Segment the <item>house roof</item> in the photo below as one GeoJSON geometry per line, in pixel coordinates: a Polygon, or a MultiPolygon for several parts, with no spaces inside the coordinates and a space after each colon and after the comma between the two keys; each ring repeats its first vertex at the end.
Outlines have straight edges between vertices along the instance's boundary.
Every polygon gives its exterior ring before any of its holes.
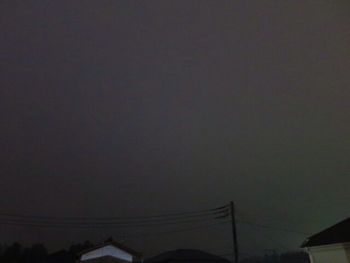
{"type": "Polygon", "coordinates": [[[106,246],[111,245],[124,251],[136,257],[141,257],[142,255],[142,254],[120,243],[114,240],[110,239],[100,244],[88,249],[81,252],[80,255],[82,255],[92,251],[106,246]]]}
{"type": "Polygon", "coordinates": [[[188,249],[179,249],[177,250],[176,250],[165,252],[149,259],[145,260],[146,263],[151,263],[172,262],[184,262],[189,261],[194,262],[192,261],[205,262],[218,262],[227,263],[230,261],[224,258],[211,254],[210,254],[200,250],[188,249]]]}
{"type": "Polygon", "coordinates": [[[130,262],[126,261],[110,256],[104,256],[96,258],[95,258],[82,261],[85,263],[128,263],[130,262]]]}
{"type": "Polygon", "coordinates": [[[312,247],[317,246],[334,244],[341,243],[345,243],[350,242],[350,218],[348,218],[344,220],[320,232],[316,234],[311,236],[305,240],[301,246],[302,247],[312,247]]]}

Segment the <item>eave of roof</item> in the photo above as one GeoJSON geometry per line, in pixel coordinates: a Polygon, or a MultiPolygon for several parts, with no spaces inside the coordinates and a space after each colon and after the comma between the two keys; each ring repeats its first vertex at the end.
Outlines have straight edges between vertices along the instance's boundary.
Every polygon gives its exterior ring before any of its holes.
{"type": "Polygon", "coordinates": [[[136,257],[142,257],[142,253],[136,251],[120,243],[113,240],[114,241],[110,241],[102,243],[86,250],[85,250],[78,254],[81,255],[82,255],[95,250],[106,246],[111,245],[128,253],[136,257]]]}
{"type": "Polygon", "coordinates": [[[350,218],[348,218],[316,234],[311,236],[304,241],[301,246],[302,248],[306,247],[310,247],[326,245],[341,243],[346,243],[350,242],[350,218]]]}
{"type": "Polygon", "coordinates": [[[103,256],[101,257],[89,259],[80,262],[89,263],[130,263],[127,261],[123,260],[110,256],[103,256]]]}

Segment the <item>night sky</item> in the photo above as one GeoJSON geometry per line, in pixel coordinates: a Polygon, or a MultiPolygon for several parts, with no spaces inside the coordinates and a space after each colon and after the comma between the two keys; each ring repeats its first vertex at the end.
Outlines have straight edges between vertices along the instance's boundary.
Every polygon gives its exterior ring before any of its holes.
{"type": "MultiPolygon", "coordinates": [[[[29,215],[68,216],[133,216],[207,209],[235,201],[240,218],[256,223],[312,234],[349,216],[350,98],[350,3],[346,0],[325,1],[262,0],[214,1],[119,1],[115,0],[57,1],[13,1],[0,1],[0,175],[0,212],[29,215]]],[[[220,254],[230,251],[231,241],[229,225],[189,233],[147,238],[127,238],[128,231],[150,232],[162,230],[154,228],[135,230],[92,230],[32,228],[0,225],[1,242],[19,241],[23,243],[43,242],[55,249],[88,239],[96,243],[111,236],[148,255],[172,248],[198,248],[220,254]]],[[[238,229],[241,251],[262,253],[266,249],[296,249],[307,235],[285,232],[239,224],[238,229]]]]}

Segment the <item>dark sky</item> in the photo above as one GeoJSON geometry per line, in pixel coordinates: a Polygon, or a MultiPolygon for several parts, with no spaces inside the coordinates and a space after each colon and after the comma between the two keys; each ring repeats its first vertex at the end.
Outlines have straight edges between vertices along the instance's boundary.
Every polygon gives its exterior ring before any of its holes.
{"type": "MultiPolygon", "coordinates": [[[[262,0],[216,1],[91,1],[22,1],[0,2],[0,174],[0,211],[33,215],[78,216],[130,216],[207,209],[234,200],[242,216],[254,222],[312,233],[349,216],[350,96],[350,4],[347,0],[326,1],[262,0]]],[[[229,250],[231,242],[228,227],[173,237],[124,240],[130,245],[148,254],[175,247],[196,247],[219,253],[229,250]]],[[[86,239],[96,242],[111,235],[121,235],[117,230],[63,230],[0,226],[2,242],[20,241],[28,243],[42,241],[53,247],[65,246],[86,239]]],[[[297,248],[306,236],[238,225],[241,247],[244,251],[260,251],[273,248],[297,248]]]]}

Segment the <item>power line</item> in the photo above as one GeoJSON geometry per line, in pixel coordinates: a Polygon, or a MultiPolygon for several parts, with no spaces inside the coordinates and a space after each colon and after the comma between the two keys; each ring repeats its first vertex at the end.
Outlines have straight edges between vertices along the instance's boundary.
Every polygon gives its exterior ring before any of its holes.
{"type": "Polygon", "coordinates": [[[146,227],[159,226],[172,225],[191,224],[206,221],[218,220],[226,218],[229,214],[228,209],[224,207],[217,208],[192,212],[167,214],[165,218],[160,218],[166,214],[160,215],[155,215],[143,218],[141,217],[123,217],[124,221],[120,221],[121,217],[118,217],[118,221],[116,217],[105,217],[101,220],[88,221],[92,218],[84,217],[80,217],[80,221],[76,218],[66,217],[31,216],[15,214],[0,214],[0,224],[18,226],[64,228],[112,228],[135,227],[146,227]],[[125,218],[135,219],[133,220],[126,220],[125,218]]]}
{"type": "Polygon", "coordinates": [[[193,231],[206,228],[210,228],[216,226],[226,224],[230,222],[231,221],[224,221],[216,223],[210,224],[209,224],[187,228],[179,229],[171,231],[167,231],[157,232],[148,233],[129,235],[123,235],[123,238],[137,238],[141,237],[158,236],[172,234],[178,233],[185,232],[193,231]]]}
{"type": "Polygon", "coordinates": [[[217,219],[224,218],[228,216],[228,211],[223,210],[218,212],[208,214],[196,215],[192,215],[184,217],[166,218],[147,219],[139,220],[126,220],[122,221],[116,220],[106,220],[100,221],[96,220],[92,221],[86,220],[69,220],[63,219],[65,220],[51,219],[38,219],[35,217],[1,217],[0,215],[0,220],[8,221],[21,222],[32,222],[45,223],[68,224],[101,224],[111,225],[115,224],[126,225],[130,225],[146,223],[164,223],[179,222],[179,223],[188,221],[189,220],[196,221],[212,219],[217,219]]]}
{"type": "Polygon", "coordinates": [[[160,222],[138,223],[131,223],[133,224],[123,223],[124,224],[110,222],[97,224],[97,223],[92,224],[92,223],[81,222],[69,223],[65,222],[61,223],[39,221],[27,220],[9,220],[5,221],[0,218],[0,224],[7,225],[24,226],[43,227],[66,228],[115,228],[146,227],[174,225],[189,224],[208,221],[212,221],[217,219],[210,218],[212,219],[205,219],[187,220],[167,222],[160,222]]]}
{"type": "Polygon", "coordinates": [[[219,214],[223,212],[228,211],[228,206],[222,206],[217,208],[202,210],[192,211],[177,213],[172,213],[152,215],[147,216],[119,217],[112,216],[106,217],[63,217],[55,216],[33,215],[22,214],[4,213],[0,213],[0,217],[8,217],[26,219],[48,220],[67,221],[71,220],[74,221],[83,221],[87,220],[108,221],[131,220],[143,220],[147,219],[152,220],[164,220],[168,218],[178,219],[192,217],[198,217],[208,215],[219,214]]]}
{"type": "Polygon", "coordinates": [[[269,230],[280,231],[288,233],[292,233],[302,235],[309,235],[309,233],[307,233],[286,228],[274,227],[266,225],[254,223],[249,221],[243,220],[239,219],[241,220],[237,220],[238,223],[252,226],[260,228],[268,229],[269,230]]]}
{"type": "MultiPolygon", "coordinates": [[[[210,209],[192,211],[177,213],[168,213],[145,216],[123,217],[64,217],[36,215],[15,214],[7,213],[0,213],[0,224],[4,225],[28,227],[51,228],[71,228],[84,229],[88,228],[97,229],[106,229],[150,227],[157,227],[175,225],[198,224],[196,223],[216,221],[228,218],[231,212],[229,205],[226,205],[210,209]]],[[[303,235],[308,235],[308,233],[294,230],[288,228],[276,227],[271,226],[240,219],[236,219],[237,223],[270,230],[303,235]]]]}
{"type": "MultiPolygon", "coordinates": [[[[311,233],[306,233],[302,231],[294,230],[296,229],[291,229],[287,227],[275,227],[268,225],[258,223],[254,223],[250,220],[244,220],[241,218],[247,214],[242,212],[240,209],[238,214],[240,217],[240,219],[238,221],[239,223],[254,226],[260,228],[270,229],[270,230],[286,232],[287,233],[292,233],[302,235],[308,235],[311,233]]],[[[259,218],[262,216],[260,215],[254,215],[254,216],[259,218]]],[[[251,213],[250,216],[253,216],[251,213]]],[[[276,220],[273,221],[277,222],[276,220]]]]}
{"type": "Polygon", "coordinates": [[[237,209],[237,215],[240,216],[247,218],[262,218],[267,219],[272,223],[278,223],[287,221],[292,223],[297,224],[302,223],[301,221],[293,220],[292,221],[289,217],[288,219],[284,218],[276,218],[271,215],[263,214],[259,214],[243,211],[241,209],[237,209]]]}

